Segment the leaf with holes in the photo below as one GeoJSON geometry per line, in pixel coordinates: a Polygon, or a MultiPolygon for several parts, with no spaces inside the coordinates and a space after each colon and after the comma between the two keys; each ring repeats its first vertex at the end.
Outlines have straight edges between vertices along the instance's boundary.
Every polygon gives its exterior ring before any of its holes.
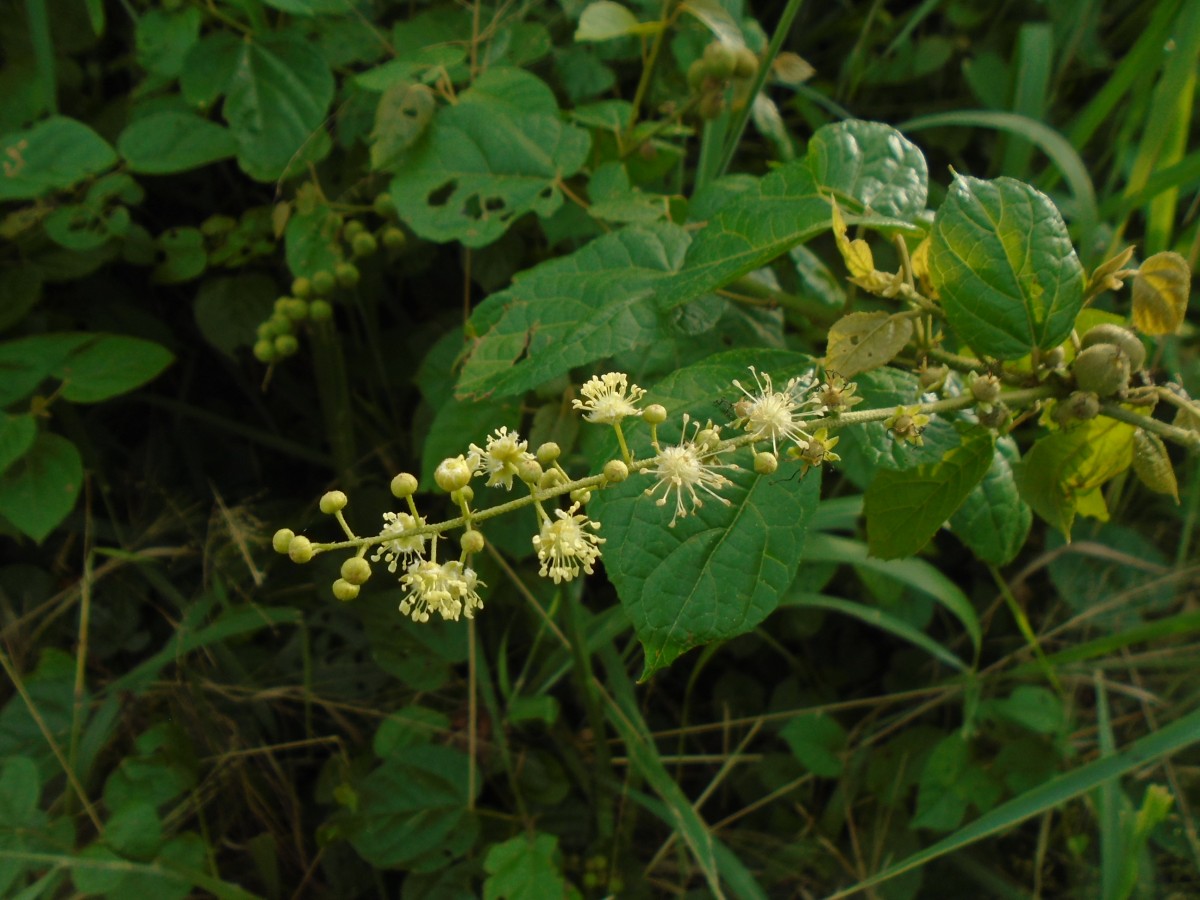
{"type": "Polygon", "coordinates": [[[903,349],[912,335],[913,321],[911,317],[879,311],[852,313],[840,319],[830,328],[825,363],[827,368],[849,378],[860,373],[886,365],[903,349]]]}
{"type": "Polygon", "coordinates": [[[820,185],[843,198],[851,198],[882,216],[911,217],[924,210],[928,191],[928,175],[926,161],[920,150],[895,129],[883,123],[849,120],[821,127],[813,136],[808,145],[808,160],[815,178],[820,185]]]}
{"type": "MultiPolygon", "coordinates": [[[[670,527],[676,497],[664,498],[661,484],[652,496],[645,492],[656,484],[654,474],[637,476],[596,496],[588,510],[601,525],[608,571],[645,652],[643,680],[689,649],[749,632],[774,610],[796,574],[809,520],[815,512],[819,495],[820,469],[801,477],[760,476],[745,468],[721,471],[733,482],[719,489],[719,499],[705,496],[703,507],[691,509],[690,499],[683,500],[690,513],[670,527]]],[[[647,394],[647,402],[659,402],[673,410],[688,410],[707,416],[712,404],[751,363],[770,372],[778,382],[813,368],[811,359],[796,354],[765,351],[734,351],[678,371],[647,394]]],[[[673,436],[660,426],[659,435],[667,444],[673,436]]],[[[724,462],[735,462],[732,453],[724,462]]]]}
{"type": "MultiPolygon", "coordinates": [[[[397,203],[401,217],[421,237],[440,242],[459,241],[469,247],[484,247],[499,238],[517,218],[531,211],[543,217],[552,215],[562,204],[561,180],[576,173],[585,164],[591,145],[589,132],[564,122],[559,114],[477,102],[472,93],[487,94],[491,80],[479,79],[483,82],[465,91],[459,103],[439,112],[403,167],[393,176],[390,191],[397,203]]],[[[515,80],[509,73],[490,71],[492,78],[515,80]]]]}
{"type": "Polygon", "coordinates": [[[1058,346],[1069,336],[1084,299],[1084,273],[1061,216],[1051,200],[1029,185],[1004,176],[991,182],[957,175],[947,197],[935,216],[929,260],[930,275],[954,331],[976,352],[1006,360],[1018,359],[1036,348],[1045,350],[1058,346]]]}
{"type": "Polygon", "coordinates": [[[28,129],[0,137],[0,159],[3,169],[0,179],[0,202],[12,200],[30,200],[53,191],[68,189],[88,177],[106,170],[118,162],[116,153],[108,143],[89,127],[73,119],[57,116],[45,120],[28,129]]]}

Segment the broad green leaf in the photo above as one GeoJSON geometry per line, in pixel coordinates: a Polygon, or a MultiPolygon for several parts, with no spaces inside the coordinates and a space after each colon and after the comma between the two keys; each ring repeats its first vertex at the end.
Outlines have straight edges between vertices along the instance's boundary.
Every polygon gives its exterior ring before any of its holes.
{"type": "Polygon", "coordinates": [[[1200,742],[1200,710],[1196,710],[1132,742],[1116,752],[1058,776],[992,809],[964,827],[932,845],[845,889],[830,895],[826,900],[837,900],[856,895],[869,888],[998,834],[1003,834],[1022,822],[1047,811],[1063,809],[1070,801],[1083,796],[1101,785],[1115,781],[1131,772],[1200,742]]]}
{"type": "Polygon", "coordinates": [[[157,250],[160,255],[158,263],[151,272],[152,278],[156,283],[171,284],[187,281],[197,277],[205,271],[208,258],[206,253],[204,236],[198,229],[190,227],[175,227],[159,235],[155,242],[157,250]]]}
{"type": "Polygon", "coordinates": [[[908,316],[877,311],[851,313],[841,318],[829,328],[825,364],[827,368],[849,379],[858,374],[887,364],[904,348],[913,333],[913,319],[908,316]]]}
{"type": "Polygon", "coordinates": [[[468,793],[468,762],[465,755],[450,748],[428,744],[406,748],[401,756],[387,760],[353,787],[357,797],[357,812],[336,815],[333,821],[339,836],[348,839],[357,852],[372,865],[382,868],[411,865],[426,854],[439,850],[443,864],[467,851],[477,829],[469,824],[474,815],[467,811],[468,793]],[[463,837],[469,839],[464,847],[463,837]]]}
{"type": "Polygon", "coordinates": [[[977,655],[981,645],[982,632],[979,619],[970,601],[963,591],[938,570],[921,559],[881,560],[868,554],[868,547],[861,542],[819,533],[810,534],[803,551],[804,559],[811,561],[836,562],[874,571],[924,593],[942,605],[961,622],[970,638],[977,655]]]}
{"type": "Polygon", "coordinates": [[[90,176],[101,173],[117,163],[117,156],[112,147],[91,128],[73,119],[55,115],[23,131],[0,137],[0,160],[4,169],[0,182],[0,202],[14,200],[31,200],[53,191],[69,189],[90,176]]]}
{"type": "Polygon", "coordinates": [[[560,898],[578,898],[580,893],[563,879],[559,857],[557,836],[541,833],[530,835],[521,834],[502,843],[495,844],[489,849],[483,866],[488,875],[484,883],[484,900],[540,900],[547,897],[560,898]]]}
{"type": "Polygon", "coordinates": [[[393,757],[402,758],[405,750],[411,746],[424,745],[450,732],[450,721],[447,715],[425,707],[415,705],[405,707],[390,714],[379,726],[374,737],[372,747],[377,757],[383,760],[393,757]]]}
{"type": "Polygon", "coordinates": [[[742,47],[745,43],[743,33],[735,18],[720,0],[686,0],[680,7],[682,11],[690,14],[701,22],[723,43],[731,47],[742,47]]]}
{"type": "Polygon", "coordinates": [[[119,335],[101,335],[93,338],[75,350],[52,371],[53,376],[63,380],[62,395],[67,400],[80,403],[94,403],[131,391],[156,377],[174,358],[172,353],[160,345],[143,339],[119,335]]]}
{"type": "MultiPolygon", "coordinates": [[[[819,470],[802,477],[758,476],[745,468],[722,472],[734,482],[719,492],[731,505],[706,497],[703,506],[671,526],[676,496],[660,506],[661,486],[653,497],[645,492],[657,484],[653,474],[640,474],[596,497],[588,510],[602,525],[605,559],[619,561],[606,567],[645,652],[643,680],[690,648],[746,633],[772,612],[794,577],[809,520],[815,510],[819,493],[819,470]]],[[[669,409],[705,414],[735,377],[746,377],[745,365],[752,360],[779,380],[811,368],[810,360],[791,354],[753,354],[737,351],[675,373],[647,395],[647,402],[660,402],[669,409]]],[[[663,443],[670,443],[672,432],[664,426],[658,430],[663,443]]],[[[748,453],[741,451],[741,463],[748,463],[748,453]]]]}
{"type": "Polygon", "coordinates": [[[829,229],[831,221],[830,207],[805,163],[796,162],[783,165],[725,203],[694,237],[682,270],[657,290],[657,302],[664,309],[684,304],[765,265],[794,247],[829,229]]]}
{"type": "Polygon", "coordinates": [[[79,853],[79,864],[71,867],[72,880],[79,891],[90,896],[102,896],[118,900],[129,897],[153,897],[158,900],[183,900],[190,895],[195,885],[202,884],[215,896],[247,896],[243,892],[217,879],[205,878],[204,870],[208,848],[204,840],[194,833],[185,833],[174,838],[164,845],[157,859],[150,865],[132,863],[97,843],[79,853]],[[229,888],[236,890],[236,895],[228,893],[229,888]]]}
{"type": "MultiPolygon", "coordinates": [[[[44,221],[43,226],[47,236],[53,241],[66,249],[81,252],[86,252],[98,249],[108,242],[113,235],[109,229],[107,219],[97,210],[81,204],[71,204],[57,207],[44,221]]],[[[128,211],[122,207],[118,207],[123,213],[125,224],[128,224],[128,211]]]]}
{"type": "Polygon", "coordinates": [[[41,778],[35,761],[25,756],[14,756],[4,760],[0,770],[0,828],[6,831],[30,828],[38,822],[38,802],[42,788],[41,778]]]}
{"type": "Polygon", "coordinates": [[[0,412],[0,474],[4,473],[10,466],[29,451],[33,444],[37,434],[36,420],[31,414],[19,415],[10,415],[0,412]]]}
{"type": "Polygon", "coordinates": [[[117,140],[117,148],[132,172],[159,175],[186,171],[234,156],[237,149],[234,137],[228,129],[193,114],[171,111],[166,111],[139,118],[126,127],[117,140]]]}
{"type": "Polygon", "coordinates": [[[198,40],[203,16],[198,7],[184,7],[173,11],[161,9],[150,9],[136,19],[135,37],[137,62],[142,68],[164,79],[173,79],[179,76],[183,68],[186,54],[198,40]]]}
{"type": "Polygon", "coordinates": [[[264,0],[265,5],[294,15],[305,16],[328,15],[332,16],[345,15],[350,8],[345,0],[264,0]]]}
{"type": "Polygon", "coordinates": [[[285,251],[288,268],[294,277],[311,277],[318,271],[333,272],[337,264],[344,260],[338,236],[343,224],[343,216],[318,199],[306,204],[303,200],[305,193],[303,189],[297,200],[297,210],[290,218],[285,230],[285,251]]]}
{"type": "Polygon", "coordinates": [[[1001,787],[994,779],[971,759],[968,747],[962,733],[954,733],[944,738],[934,749],[926,761],[920,780],[916,813],[911,823],[912,827],[948,831],[958,826],[969,804],[986,811],[1000,798],[1001,787]]]}
{"type": "Polygon", "coordinates": [[[845,749],[846,732],[836,720],[825,714],[819,713],[792,719],[780,730],[779,735],[788,745],[797,760],[815,775],[827,778],[835,778],[842,774],[843,763],[838,754],[845,749]]]}
{"type": "Polygon", "coordinates": [[[949,528],[980,559],[998,566],[1009,563],[1024,545],[1032,523],[1032,510],[1021,498],[1017,489],[1013,467],[1020,459],[1015,441],[1010,436],[999,437],[988,471],[950,520],[949,528]]]}
{"type": "Polygon", "coordinates": [[[437,107],[436,100],[431,90],[426,85],[409,82],[399,82],[388,87],[381,96],[376,110],[374,128],[370,136],[370,157],[372,170],[393,171],[401,167],[407,151],[425,131],[433,117],[437,107]]]}
{"type": "Polygon", "coordinates": [[[215,31],[206,35],[187,52],[180,78],[181,92],[189,105],[203,111],[211,109],[219,97],[226,92],[238,66],[244,43],[230,31],[215,31]]]}
{"type": "Polygon", "coordinates": [[[1008,360],[1017,359],[1037,348],[1048,350],[1067,339],[1083,301],[1084,273],[1059,213],[1050,199],[1027,184],[1003,177],[990,182],[958,175],[935,217],[929,261],[930,273],[951,326],[962,340],[978,353],[1008,360]]]}
{"type": "Polygon", "coordinates": [[[240,44],[236,65],[227,87],[223,113],[237,141],[239,165],[255,180],[271,182],[300,170],[309,162],[319,159],[328,148],[328,137],[324,130],[324,123],[334,91],[334,80],[328,65],[311,43],[292,35],[277,34],[244,42],[240,44]]]}
{"type": "Polygon", "coordinates": [[[864,503],[868,544],[872,555],[885,559],[897,559],[914,555],[927,543],[962,504],[968,495],[980,482],[990,467],[994,456],[991,433],[978,429],[967,433],[959,446],[948,451],[939,462],[901,471],[884,469],[877,474],[865,492],[864,503]]]}
{"type": "Polygon", "coordinates": [[[135,741],[136,752],[125,756],[106,778],[102,797],[108,809],[120,809],[135,804],[145,804],[157,808],[181,795],[195,785],[197,778],[197,764],[186,735],[177,726],[167,723],[159,723],[142,732],[135,741]]]}
{"type": "Polygon", "coordinates": [[[24,261],[18,261],[0,268],[0,331],[10,328],[18,323],[36,305],[42,294],[42,277],[40,269],[34,264],[24,261]]]}
{"type": "Polygon", "coordinates": [[[278,286],[273,278],[261,273],[207,279],[202,283],[195,300],[194,313],[197,326],[205,339],[214,347],[231,358],[237,349],[252,346],[256,339],[255,328],[271,316],[275,299],[279,296],[278,286]]]}
{"type": "Polygon", "coordinates": [[[32,336],[0,342],[0,406],[7,406],[27,397],[76,349],[90,340],[92,336],[82,333],[57,333],[32,336]]]}
{"type": "Polygon", "coordinates": [[[107,846],[125,856],[144,859],[153,857],[163,838],[162,824],[152,803],[144,800],[135,800],[111,811],[105,826],[104,840],[107,846]]]}
{"type": "Polygon", "coordinates": [[[41,433],[35,440],[29,451],[8,468],[0,478],[0,513],[23,533],[39,544],[73,509],[82,484],[83,472],[82,460],[76,446],[66,439],[51,433],[41,433]]]}
{"type": "Polygon", "coordinates": [[[643,23],[627,8],[611,0],[596,0],[583,9],[574,37],[577,42],[604,41],[632,35],[650,35],[662,29],[662,23],[656,21],[643,23]]]}
{"type": "Polygon", "coordinates": [[[591,202],[587,213],[594,218],[616,223],[649,224],[669,218],[669,198],[663,195],[644,192],[630,183],[629,177],[623,165],[615,160],[603,164],[596,169],[588,183],[588,194],[591,202]]]}
{"type": "Polygon", "coordinates": [[[1099,487],[1133,464],[1135,426],[1100,416],[1065,430],[1052,433],[1036,441],[1016,470],[1016,481],[1022,497],[1038,515],[1069,537],[1075,517],[1080,513],[1107,520],[1107,513],[1099,487]]]}
{"type": "Polygon", "coordinates": [[[821,127],[812,137],[808,146],[808,161],[817,183],[841,197],[854,199],[865,208],[882,215],[909,218],[924,210],[928,192],[928,173],[925,159],[921,151],[894,128],[884,123],[848,120],[821,127]]]}
{"type": "Polygon", "coordinates": [[[649,344],[666,331],[665,317],[659,313],[653,298],[658,286],[681,266],[689,238],[683,228],[663,223],[652,228],[632,227],[599,238],[572,254],[552,260],[516,276],[511,288],[487,298],[475,311],[469,324],[479,336],[463,369],[457,389],[459,395],[507,395],[520,392],[589,362],[649,344]]]}
{"type": "Polygon", "coordinates": [[[1132,287],[1133,305],[1132,314],[1134,326],[1144,334],[1157,335],[1175,334],[1183,322],[1189,298],[1191,279],[1191,271],[1187,262],[1180,254],[1168,251],[1155,254],[1144,261],[1135,274],[1132,287]]]}
{"type": "MultiPolygon", "coordinates": [[[[459,103],[440,111],[408,160],[394,176],[390,189],[404,221],[420,236],[440,242],[457,240],[469,247],[483,247],[499,238],[517,218],[531,211],[545,218],[562,206],[561,180],[576,173],[586,162],[591,143],[588,132],[565,123],[559,115],[515,109],[486,102],[492,82],[502,79],[510,86],[519,79],[503,70],[489,70],[490,78],[480,78],[483,83],[464,91],[459,103]]],[[[520,82],[537,81],[526,73],[520,82]]]]}
{"type": "Polygon", "coordinates": [[[1014,689],[1008,698],[992,701],[991,706],[999,716],[1038,734],[1054,734],[1061,731],[1067,725],[1062,703],[1058,696],[1044,687],[1033,685],[1020,685],[1014,689]]]}

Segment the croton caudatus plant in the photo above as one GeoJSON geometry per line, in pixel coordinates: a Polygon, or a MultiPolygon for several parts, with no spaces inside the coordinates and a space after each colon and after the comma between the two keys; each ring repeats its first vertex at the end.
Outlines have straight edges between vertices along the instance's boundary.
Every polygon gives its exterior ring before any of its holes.
{"type": "MultiPolygon", "coordinates": [[[[1150,491],[1177,494],[1169,444],[1193,451],[1200,445],[1200,407],[1159,364],[1159,341],[1181,328],[1191,277],[1184,257],[1168,251],[1138,260],[1136,246],[1120,247],[1088,272],[1054,201],[1028,184],[1004,177],[986,181],[951,171],[943,200],[930,210],[927,164],[919,148],[887,124],[850,120],[819,129],[805,156],[761,177],[720,181],[692,199],[688,224],[664,221],[614,230],[566,256],[534,266],[473,310],[446,422],[488,429],[486,437],[456,446],[443,438],[444,458],[429,460],[425,476],[399,473],[390,486],[401,508],[385,515],[376,534],[357,535],[341,513],[349,498],[336,489],[321,497],[320,510],[336,519],[342,534],[311,537],[278,530],[273,547],[299,564],[325,553],[346,554],[333,596],[352,601],[371,578],[398,578],[405,593],[399,611],[417,623],[487,617],[487,589],[472,565],[494,532],[510,538],[517,510],[531,506],[536,516],[520,539],[539,574],[561,584],[591,575],[601,560],[644,647],[644,679],[692,648],[746,633],[783,603],[802,599],[805,566],[825,561],[851,562],[859,546],[832,533],[863,521],[870,555],[888,560],[916,555],[944,528],[984,562],[1002,566],[1018,554],[1035,514],[1069,537],[1077,516],[1107,519],[1104,486],[1130,469],[1150,491]],[[754,297],[772,313],[788,303],[769,266],[786,253],[803,260],[806,242],[832,233],[857,308],[824,318],[791,308],[785,338],[752,349],[743,323],[708,355],[648,384],[631,375],[672,335],[720,312],[715,294],[754,297]],[[524,438],[520,400],[553,384],[582,424],[573,446],[524,438]],[[437,522],[421,511],[421,491],[448,492],[459,515],[437,522]],[[480,485],[506,492],[495,505],[477,503],[480,485]],[[790,349],[816,344],[821,357],[790,349]]],[[[979,626],[964,597],[948,591],[941,599],[979,650],[979,626]]],[[[436,237],[438,221],[405,210],[403,182],[391,192],[402,219],[436,237]]],[[[1081,213],[1080,240],[1098,239],[1081,213]]]]}

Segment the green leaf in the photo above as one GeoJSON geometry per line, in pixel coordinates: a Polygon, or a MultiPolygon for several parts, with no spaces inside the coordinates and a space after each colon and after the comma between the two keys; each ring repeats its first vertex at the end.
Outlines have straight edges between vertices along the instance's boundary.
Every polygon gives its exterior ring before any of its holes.
{"type": "Polygon", "coordinates": [[[999,797],[1001,787],[971,760],[968,747],[961,733],[955,733],[944,738],[934,749],[927,760],[920,779],[916,814],[911,823],[912,827],[947,831],[957,827],[970,803],[981,809],[991,808],[999,797]]]}
{"type": "Polygon", "coordinates": [[[25,261],[15,261],[0,268],[0,331],[6,330],[19,323],[37,303],[42,295],[42,275],[38,265],[25,261]]]}
{"type": "Polygon", "coordinates": [[[298,202],[298,210],[289,220],[285,230],[286,261],[293,276],[311,277],[318,271],[333,272],[337,264],[344,259],[338,238],[343,222],[343,217],[324,202],[316,202],[309,211],[298,202]]]}
{"type": "Polygon", "coordinates": [[[401,168],[407,151],[427,129],[436,111],[437,105],[433,92],[423,84],[402,81],[388,87],[380,98],[376,110],[373,130],[370,137],[370,151],[371,169],[381,171],[395,171],[401,168]]]}
{"type": "Polygon", "coordinates": [[[149,9],[137,19],[135,38],[138,64],[148,71],[164,78],[172,79],[178,77],[183,69],[186,54],[198,40],[203,16],[199,8],[185,7],[172,12],[161,9],[149,9]]]}
{"type": "Polygon", "coordinates": [[[450,748],[426,744],[407,748],[401,756],[386,761],[355,785],[359,810],[354,814],[342,813],[334,819],[339,835],[346,837],[362,857],[376,867],[406,867],[424,855],[435,851],[444,856],[443,865],[466,852],[473,841],[475,828],[467,826],[473,815],[467,811],[468,763],[466,756],[450,748]],[[462,837],[471,838],[464,847],[462,837]]]}
{"type": "Polygon", "coordinates": [[[825,714],[819,713],[791,719],[780,731],[779,735],[788,745],[796,759],[815,775],[828,778],[835,778],[841,775],[844,765],[838,754],[845,749],[846,732],[836,720],[825,714]]]}
{"type": "Polygon", "coordinates": [[[898,559],[914,555],[927,543],[962,504],[968,495],[980,482],[991,466],[994,454],[992,435],[982,428],[967,432],[959,446],[948,451],[939,462],[901,471],[885,469],[877,474],[865,492],[864,503],[868,544],[872,555],[885,559],[898,559]]]}
{"type": "Polygon", "coordinates": [[[1100,486],[1133,464],[1135,426],[1100,416],[1067,429],[1047,435],[1036,442],[1016,469],[1016,482],[1022,497],[1038,515],[1069,537],[1076,514],[1082,513],[1106,520],[1107,514],[1103,499],[1096,491],[1100,486]]]}
{"type": "Polygon", "coordinates": [[[522,834],[490,848],[483,864],[488,876],[484,883],[484,900],[539,900],[546,897],[563,898],[580,897],[579,892],[567,883],[562,875],[556,836],[542,833],[522,834]]]}
{"type": "Polygon", "coordinates": [[[1049,349],[1065,341],[1083,302],[1084,274],[1059,212],[1050,199],[1027,184],[1007,178],[986,181],[957,175],[948,195],[935,216],[930,254],[930,273],[951,326],[974,351],[1006,360],[1021,358],[1036,348],[1049,349]]]}
{"type": "MultiPolygon", "coordinates": [[[[661,486],[653,497],[645,492],[656,484],[653,475],[639,475],[598,495],[589,510],[602,527],[605,557],[621,562],[607,569],[645,652],[643,680],[691,648],[746,633],[771,613],[792,581],[819,493],[819,469],[802,478],[759,476],[745,469],[723,472],[733,483],[719,491],[731,506],[709,497],[701,508],[669,527],[675,502],[674,494],[663,508],[661,486]]],[[[744,377],[747,362],[769,369],[778,382],[811,368],[811,361],[793,354],[736,352],[712,358],[705,363],[677,371],[647,395],[647,402],[661,402],[669,409],[704,414],[736,377],[744,377]]],[[[669,444],[671,438],[659,428],[660,439],[669,444]]]]}
{"type": "Polygon", "coordinates": [[[143,339],[119,335],[100,335],[72,351],[65,361],[54,368],[52,374],[63,381],[62,397],[73,402],[94,403],[131,391],[154,378],[164,370],[174,358],[172,353],[160,345],[143,339]]]}
{"type": "Polygon", "coordinates": [[[187,281],[197,277],[202,274],[207,266],[207,256],[203,234],[198,229],[190,227],[174,227],[159,235],[156,241],[156,247],[161,259],[152,271],[152,278],[156,283],[171,284],[187,281]]]}
{"type": "Polygon", "coordinates": [[[253,274],[205,279],[197,294],[194,307],[195,322],[206,341],[221,352],[232,357],[239,348],[252,346],[256,339],[255,328],[271,316],[275,299],[280,295],[274,279],[264,274],[253,274]]]}
{"type": "Polygon", "coordinates": [[[981,560],[1000,566],[1009,563],[1024,545],[1032,523],[1032,511],[1018,493],[1013,467],[1020,460],[1016,444],[1011,437],[1003,436],[996,441],[996,449],[987,473],[950,519],[949,528],[981,560]]]}
{"type": "Polygon", "coordinates": [[[999,716],[1035,733],[1049,735],[1061,732],[1066,724],[1062,702],[1054,693],[1043,687],[1032,685],[1021,685],[1016,687],[1008,698],[991,702],[992,708],[999,716]]]}
{"type": "Polygon", "coordinates": [[[808,161],[817,183],[837,194],[839,199],[848,198],[856,201],[864,208],[885,216],[909,218],[924,210],[928,193],[928,174],[926,161],[920,150],[893,127],[882,123],[857,120],[849,120],[820,127],[812,137],[808,146],[808,161]]]}
{"type": "Polygon", "coordinates": [[[595,240],[574,253],[544,263],[515,277],[511,288],[493,295],[477,307],[469,324],[479,336],[463,368],[457,391],[461,395],[508,395],[522,391],[595,360],[649,344],[665,332],[665,321],[653,301],[658,286],[680,267],[689,240],[685,230],[674,225],[662,224],[652,227],[630,227],[595,240]]]}
{"type": "Polygon", "coordinates": [[[183,95],[188,104],[203,111],[211,109],[219,98],[228,88],[238,66],[244,43],[230,31],[215,31],[206,35],[186,53],[180,79],[180,87],[183,95]]]}
{"type": "Polygon", "coordinates": [[[255,180],[270,182],[302,170],[307,163],[320,159],[330,145],[323,126],[334,91],[333,76],[326,62],[310,42],[289,34],[276,34],[263,38],[241,42],[232,75],[228,83],[223,111],[237,142],[239,166],[255,180]]]}
{"type": "Polygon", "coordinates": [[[9,830],[27,829],[36,824],[38,818],[38,803],[42,788],[41,779],[36,762],[26,756],[15,756],[4,760],[0,773],[0,829],[9,830]]]}
{"type": "Polygon", "coordinates": [[[163,840],[163,829],[154,805],[144,800],[134,800],[112,811],[105,825],[104,843],[122,856],[138,859],[152,859],[163,840]]]}
{"type": "Polygon", "coordinates": [[[458,104],[441,110],[403,168],[393,178],[390,189],[403,219],[418,235],[439,242],[458,240],[468,247],[483,247],[499,238],[517,218],[531,211],[546,218],[562,205],[561,180],[576,173],[585,164],[591,144],[588,132],[563,122],[557,113],[519,109],[507,97],[501,106],[486,100],[501,90],[531,91],[540,96],[546,87],[530,74],[491,68],[461,98],[458,104]]]}
{"type": "MultiPolygon", "coordinates": [[[[58,244],[66,249],[85,253],[102,247],[113,236],[109,230],[106,219],[97,209],[79,204],[71,204],[58,207],[44,220],[43,226],[47,236],[58,244]]],[[[126,222],[128,214],[126,210],[126,222]]]]}
{"type": "Polygon", "coordinates": [[[591,202],[587,213],[594,218],[617,223],[650,224],[669,218],[668,198],[663,195],[647,193],[630,184],[628,173],[620,162],[610,161],[599,166],[593,173],[588,185],[588,194],[591,202]]]}
{"type": "Polygon", "coordinates": [[[37,433],[36,420],[31,414],[19,415],[10,415],[0,412],[0,475],[4,472],[17,460],[26,454],[33,445],[37,433]]]}
{"type": "Polygon", "coordinates": [[[75,444],[55,434],[41,433],[35,440],[30,450],[0,476],[0,513],[25,535],[40,543],[73,509],[82,484],[83,473],[82,460],[75,444]]]}
{"type": "Polygon", "coordinates": [[[645,35],[654,34],[662,29],[660,21],[641,23],[632,12],[622,5],[611,0],[596,0],[583,9],[574,37],[577,42],[602,41],[633,35],[645,35]]]}
{"type": "Polygon", "coordinates": [[[0,179],[0,202],[14,200],[31,200],[53,191],[69,189],[90,176],[101,173],[117,163],[117,155],[110,145],[88,126],[70,118],[54,116],[23,131],[0,137],[0,160],[3,164],[3,175],[0,179]]]}
{"type": "Polygon", "coordinates": [[[931,597],[945,608],[961,622],[972,641],[972,645],[977,656],[981,646],[982,631],[978,616],[970,601],[963,591],[938,570],[921,559],[883,560],[868,555],[868,547],[861,542],[819,533],[810,534],[802,552],[805,560],[848,564],[875,572],[909,586],[931,597]]]}
{"type": "Polygon", "coordinates": [[[724,286],[746,274],[760,268],[800,244],[829,229],[831,225],[831,209],[805,163],[795,162],[781,166],[739,193],[716,212],[693,239],[684,265],[677,275],[657,290],[657,302],[663,310],[684,304],[703,294],[724,286]]]}
{"type": "Polygon", "coordinates": [[[192,114],[174,111],[166,111],[139,118],[126,127],[117,140],[118,150],[127,163],[131,171],[155,175],[181,172],[200,167],[235,155],[237,148],[233,135],[228,129],[192,114]]]}
{"type": "Polygon", "coordinates": [[[829,328],[825,364],[826,368],[847,378],[886,365],[906,346],[913,332],[913,319],[909,316],[877,311],[851,313],[838,320],[829,328]]]}

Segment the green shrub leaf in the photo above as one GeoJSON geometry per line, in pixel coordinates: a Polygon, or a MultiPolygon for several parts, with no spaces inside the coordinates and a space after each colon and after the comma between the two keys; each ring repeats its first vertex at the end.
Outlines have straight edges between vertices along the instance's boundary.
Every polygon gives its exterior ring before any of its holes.
{"type": "Polygon", "coordinates": [[[128,125],[117,140],[117,147],[131,171],[156,175],[187,171],[233,156],[237,149],[233,134],[226,128],[195,115],[176,111],[165,111],[140,118],[128,125]]]}
{"type": "Polygon", "coordinates": [[[11,415],[0,413],[0,475],[4,472],[17,460],[24,456],[33,445],[37,433],[36,420],[31,414],[19,415],[11,415]]]}
{"type": "Polygon", "coordinates": [[[926,161],[921,151],[894,128],[883,123],[849,120],[821,127],[813,136],[808,146],[808,160],[815,179],[823,187],[838,194],[840,199],[849,197],[877,214],[906,218],[914,216],[925,208],[928,191],[928,174],[926,161]]]}
{"type": "Polygon", "coordinates": [[[23,533],[39,543],[68,515],[73,508],[82,485],[83,472],[82,459],[75,445],[66,439],[51,433],[39,434],[29,451],[9,467],[0,478],[0,513],[23,533]]]}
{"type": "Polygon", "coordinates": [[[1015,441],[1009,436],[998,438],[989,469],[950,520],[949,528],[980,559],[998,566],[1006,564],[1013,559],[1024,544],[1032,523],[1032,510],[1021,498],[1017,489],[1013,467],[1020,458],[1015,441]]]}
{"type": "Polygon", "coordinates": [[[908,316],[877,311],[850,313],[837,321],[829,330],[825,366],[847,378],[887,364],[904,348],[913,333],[913,319],[908,316]]]}
{"type": "Polygon", "coordinates": [[[978,428],[968,433],[959,446],[948,451],[938,462],[903,471],[884,469],[879,472],[866,490],[864,502],[868,542],[871,554],[888,560],[914,555],[927,543],[962,504],[990,468],[994,454],[991,434],[978,428]]]}
{"type": "Polygon", "coordinates": [[[491,847],[483,863],[488,876],[484,884],[484,900],[537,900],[544,897],[565,898],[580,897],[579,893],[564,880],[558,858],[558,839],[550,834],[536,833],[530,836],[522,834],[491,847]]]}
{"type": "Polygon", "coordinates": [[[63,381],[62,397],[73,402],[94,403],[131,391],[154,378],[164,370],[174,358],[172,353],[160,345],[143,339],[120,335],[100,335],[75,350],[51,373],[63,381]]]}
{"type": "Polygon", "coordinates": [[[579,42],[598,41],[605,41],[627,36],[653,34],[662,28],[660,21],[641,23],[634,14],[624,6],[611,0],[597,0],[585,7],[580,17],[578,27],[575,33],[575,40],[579,42]]]}
{"type": "Polygon", "coordinates": [[[1083,301],[1084,273],[1059,213],[1050,199],[1027,184],[1007,178],[986,181],[957,175],[948,195],[935,216],[930,254],[930,273],[950,323],[959,336],[978,353],[1008,360],[1024,357],[1035,348],[1050,349],[1067,339],[1083,301]]]}
{"type": "Polygon", "coordinates": [[[3,162],[3,172],[0,178],[0,202],[12,200],[30,200],[57,190],[66,190],[88,177],[103,172],[117,163],[117,154],[109,144],[89,127],[73,119],[55,115],[26,130],[0,137],[0,158],[3,162]]]}

